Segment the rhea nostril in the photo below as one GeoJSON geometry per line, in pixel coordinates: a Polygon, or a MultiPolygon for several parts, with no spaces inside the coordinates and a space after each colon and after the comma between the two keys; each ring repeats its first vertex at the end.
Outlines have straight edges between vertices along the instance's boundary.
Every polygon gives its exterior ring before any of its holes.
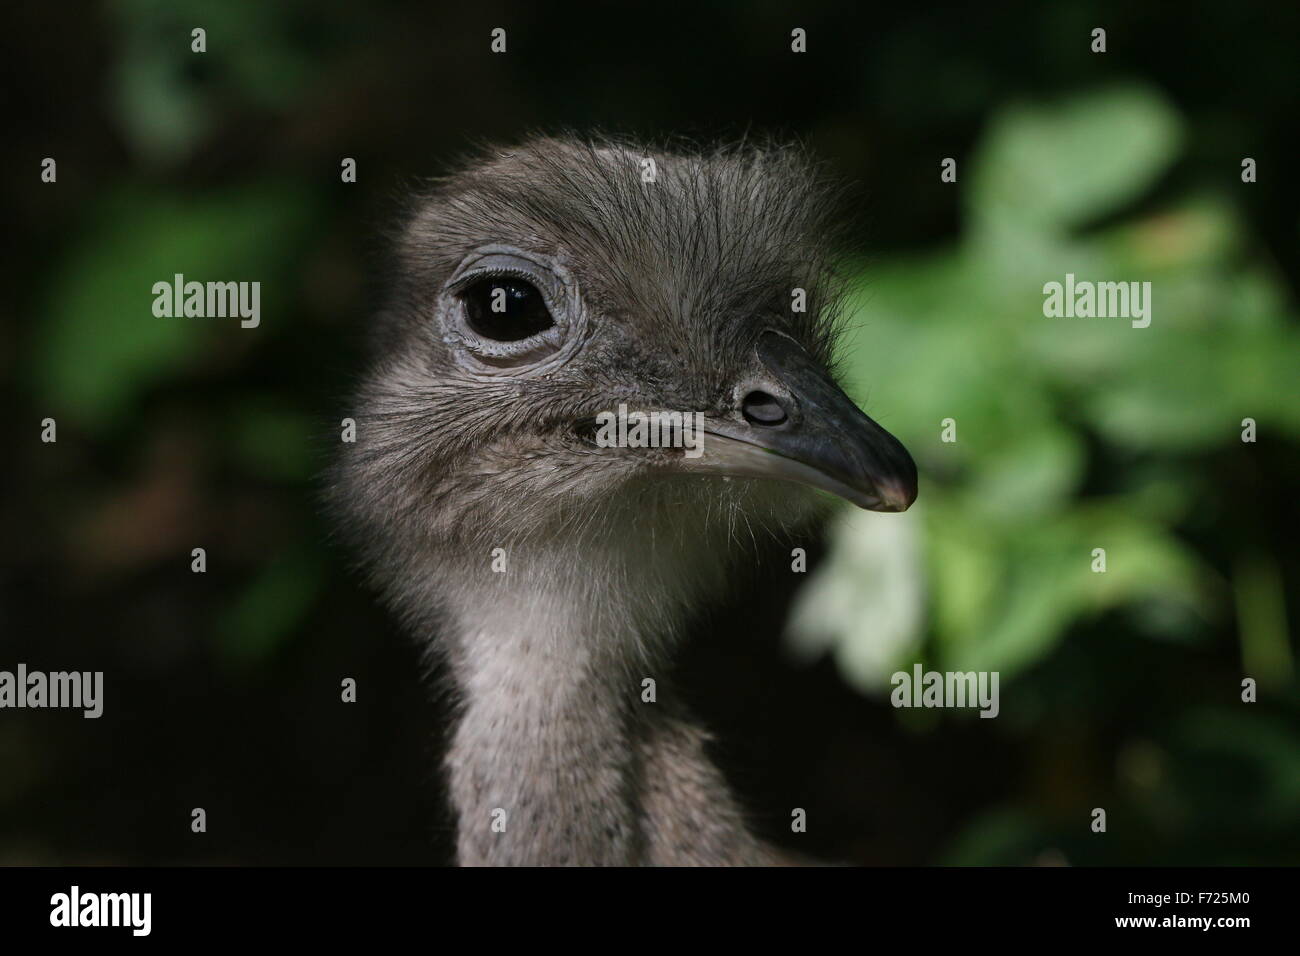
{"type": "Polygon", "coordinates": [[[743,399],[741,405],[742,414],[750,424],[759,426],[772,427],[784,423],[788,417],[785,409],[777,398],[768,393],[756,390],[748,393],[743,399]]]}

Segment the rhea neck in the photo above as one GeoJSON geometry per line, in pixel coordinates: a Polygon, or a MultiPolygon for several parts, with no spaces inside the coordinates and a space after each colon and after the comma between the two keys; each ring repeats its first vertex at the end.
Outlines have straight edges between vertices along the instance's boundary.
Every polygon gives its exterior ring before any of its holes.
{"type": "Polygon", "coordinates": [[[714,842],[749,846],[737,817],[729,824],[730,801],[720,777],[704,758],[701,736],[676,718],[668,666],[676,634],[698,589],[717,582],[722,563],[710,551],[607,533],[598,539],[561,536],[504,549],[495,554],[466,555],[458,567],[443,562],[441,594],[447,633],[442,634],[462,707],[448,757],[451,797],[458,815],[458,854],[461,864],[630,864],[665,861],[661,847],[675,823],[663,817],[705,811],[722,820],[724,832],[713,833],[714,842]],[[672,808],[660,789],[663,761],[709,792],[675,795],[703,806],[672,808]]]}

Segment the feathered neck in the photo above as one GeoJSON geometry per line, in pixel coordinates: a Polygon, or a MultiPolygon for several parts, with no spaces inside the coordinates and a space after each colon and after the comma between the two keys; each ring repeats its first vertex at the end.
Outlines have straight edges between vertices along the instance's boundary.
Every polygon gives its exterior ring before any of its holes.
{"type": "Polygon", "coordinates": [[[506,549],[493,571],[491,554],[453,569],[444,564],[439,587],[444,622],[442,639],[460,699],[459,717],[447,758],[451,797],[458,816],[458,857],[461,864],[621,864],[699,862],[761,862],[766,858],[746,831],[721,776],[704,755],[705,736],[683,714],[672,691],[668,665],[675,636],[694,598],[720,580],[721,564],[706,550],[682,551],[640,541],[608,537],[603,542],[554,540],[543,546],[506,549]]]}

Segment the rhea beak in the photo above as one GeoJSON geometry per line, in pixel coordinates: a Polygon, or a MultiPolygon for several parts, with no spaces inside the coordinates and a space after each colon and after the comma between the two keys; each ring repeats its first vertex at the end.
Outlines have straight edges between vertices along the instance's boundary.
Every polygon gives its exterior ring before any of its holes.
{"type": "Polygon", "coordinates": [[[816,360],[786,335],[770,331],[763,334],[757,347],[758,356],[771,375],[784,387],[785,395],[773,396],[779,408],[764,417],[772,421],[741,417],[740,421],[706,418],[701,457],[683,462],[689,470],[742,477],[772,478],[798,482],[836,495],[864,509],[885,512],[904,512],[917,496],[917,472],[913,459],[900,442],[858,409],[816,360]]]}

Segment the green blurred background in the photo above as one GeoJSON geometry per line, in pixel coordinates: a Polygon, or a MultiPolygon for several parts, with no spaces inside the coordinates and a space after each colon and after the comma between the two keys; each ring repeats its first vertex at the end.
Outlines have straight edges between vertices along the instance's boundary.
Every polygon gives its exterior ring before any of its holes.
{"type": "Polygon", "coordinates": [[[787,544],[728,601],[703,612],[679,675],[721,740],[717,756],[768,836],[819,857],[868,863],[1293,864],[1300,861],[1300,711],[1294,662],[1300,429],[1300,221],[1293,133],[1300,106],[1295,50],[1300,8],[1269,3],[1145,5],[1128,2],[931,6],[700,2],[685,8],[591,4],[252,3],[124,0],[12,9],[5,42],[10,76],[3,191],[11,235],[1,307],[0,668],[105,670],[106,716],[8,710],[0,716],[0,863],[437,863],[449,860],[451,830],[436,771],[448,704],[432,692],[418,650],[375,605],[319,515],[316,484],[346,405],[384,252],[381,235],[411,181],[443,170],[473,144],[561,128],[725,140],[753,130],[801,138],[860,189],[852,261],[854,331],[843,352],[850,391],[913,451],[923,476],[919,506],[900,519],[845,512],[808,540],[810,573],[790,575],[787,544]],[[1000,671],[1001,717],[889,707],[889,674],[919,661],[928,668],[1000,671]],[[153,318],[151,284],[173,275],[262,281],[262,324],[153,318]],[[1153,323],[1043,317],[1042,285],[1065,276],[1154,283],[1153,323]],[[790,807],[808,810],[808,834],[788,833],[790,807]],[[359,703],[339,704],[341,678],[358,679],[359,703]],[[507,28],[508,54],[489,53],[489,31],[507,28]],[[190,833],[190,808],[207,809],[209,833],[190,833]],[[207,548],[208,573],[190,573],[190,548],[207,548]],[[808,30],[808,54],[790,53],[791,28],[808,30]],[[1092,807],[1108,809],[1108,833],[1089,831],[1092,807]],[[340,183],[342,157],[358,160],[358,183],[340,183]],[[942,158],[958,160],[958,183],[939,182],[942,158]],[[1090,53],[1090,30],[1107,29],[1108,53],[1090,53]],[[1259,182],[1241,183],[1241,158],[1258,160],[1259,182]],[[58,160],[57,185],[38,180],[45,156],[58,160]],[[58,444],[38,439],[45,416],[58,419],[58,444]],[[193,27],[207,30],[207,54],[189,52],[193,27]],[[1258,703],[1241,702],[1242,678],[1258,680],[1258,703]],[[1107,549],[1107,573],[1090,571],[1096,547],[1107,549]],[[1258,422],[1258,442],[1240,441],[1246,417],[1258,422]],[[940,441],[943,419],[956,420],[957,442],[940,441]]]}

